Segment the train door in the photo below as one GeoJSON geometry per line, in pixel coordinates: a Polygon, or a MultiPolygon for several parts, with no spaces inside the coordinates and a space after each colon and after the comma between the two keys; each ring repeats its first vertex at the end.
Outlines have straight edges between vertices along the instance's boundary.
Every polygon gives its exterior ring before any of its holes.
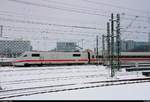
{"type": "Polygon", "coordinates": [[[89,51],[88,53],[88,64],[92,63],[91,62],[91,56],[89,51]]]}
{"type": "Polygon", "coordinates": [[[42,59],[41,55],[37,53],[33,53],[32,55],[31,53],[32,59],[32,64],[42,64],[42,59]]]}

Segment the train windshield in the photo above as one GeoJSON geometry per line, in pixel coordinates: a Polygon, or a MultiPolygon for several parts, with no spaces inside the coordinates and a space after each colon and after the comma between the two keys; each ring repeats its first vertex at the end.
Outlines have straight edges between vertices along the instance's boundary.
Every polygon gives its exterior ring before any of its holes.
{"type": "Polygon", "coordinates": [[[26,54],[22,57],[27,57],[27,54],[26,54]]]}
{"type": "Polygon", "coordinates": [[[27,55],[28,54],[24,53],[19,56],[17,57],[27,57],[27,55]]]}

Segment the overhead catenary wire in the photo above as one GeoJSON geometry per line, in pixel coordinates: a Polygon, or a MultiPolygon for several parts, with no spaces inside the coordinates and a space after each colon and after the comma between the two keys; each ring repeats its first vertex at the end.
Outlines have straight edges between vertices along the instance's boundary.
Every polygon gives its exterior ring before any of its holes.
{"type": "MultiPolygon", "coordinates": [[[[12,16],[12,14],[14,14],[18,16],[28,16],[20,13],[19,13],[7,11],[4,11],[0,10],[1,13],[5,13],[3,14],[0,14],[0,15],[4,15],[4,14],[7,15],[8,16],[12,16]]],[[[107,11],[103,9],[99,9],[95,8],[84,7],[84,11],[89,11],[90,8],[90,12],[92,10],[94,10],[93,13],[98,12],[104,11],[107,12],[111,13],[112,11],[108,11],[107,9],[107,11]],[[96,10],[96,11],[95,12],[95,10],[96,10]]],[[[120,13],[123,15],[135,17],[138,16],[141,18],[147,18],[147,16],[136,15],[124,13],[120,13]]],[[[58,3],[59,4],[63,4],[64,6],[64,4],[68,6],[71,6],[72,8],[73,5],[60,2],[53,1],[49,1],[45,0],[44,1],[58,3]]],[[[77,7],[78,7],[78,6],[83,8],[83,7],[78,5],[77,7]]],[[[116,13],[118,13],[117,11],[116,13]]],[[[102,15],[104,15],[103,13],[102,15]]],[[[68,7],[68,9],[69,9],[69,8],[68,7]]],[[[78,8],[76,8],[76,9],[77,9],[78,8]]],[[[79,10],[80,10],[80,9],[79,8],[79,10]]],[[[115,11],[113,11],[113,12],[114,12],[115,11]]],[[[91,15],[92,15],[92,14],[91,13],[91,15]]],[[[30,16],[31,16],[31,15],[30,14],[30,16]]],[[[98,15],[97,14],[97,16],[98,16],[98,15]]],[[[49,18],[49,17],[48,16],[48,18],[49,18]]],[[[132,19],[132,18],[131,17],[131,19],[132,19]]]]}
{"type": "MultiPolygon", "coordinates": [[[[87,29],[101,30],[106,30],[103,28],[97,28],[91,27],[77,26],[64,25],[58,24],[51,24],[42,22],[34,21],[18,20],[16,19],[3,18],[1,16],[0,19],[13,22],[25,23],[34,24],[47,25],[51,26],[55,26],[68,27],[76,28],[87,29]]],[[[147,32],[131,31],[123,31],[121,32],[126,32],[139,33],[146,33],[147,35],[147,32]]]]}
{"type": "MultiPolygon", "coordinates": [[[[39,28],[35,27],[37,28],[33,28],[29,27],[31,28],[23,27],[14,26],[2,25],[9,30],[10,29],[17,29],[27,31],[32,31],[30,32],[35,31],[46,33],[48,32],[46,31],[50,32],[48,31],[56,31],[69,32],[82,33],[86,33],[84,34],[91,33],[99,33],[99,31],[97,31],[97,30],[93,32],[94,31],[90,32],[91,31],[87,32],[89,31],[84,32],[86,31],[82,32],[84,31],[72,30],[61,30],[57,28],[58,29],[44,28],[39,28]]],[[[105,28],[101,28],[102,31],[105,31],[105,28]]]]}
{"type": "Polygon", "coordinates": [[[43,22],[38,21],[28,20],[14,19],[10,18],[0,17],[0,21],[1,20],[9,22],[7,21],[11,22],[22,23],[32,24],[41,25],[54,26],[67,27],[75,28],[86,29],[100,30],[103,30],[100,28],[92,27],[84,26],[70,25],[58,24],[43,22]]]}
{"type": "MultiPolygon", "coordinates": [[[[24,39],[37,40],[55,40],[49,36],[52,34],[53,36],[53,34],[57,35],[56,34],[60,36],[55,36],[55,38],[60,38],[58,39],[54,39],[57,40],[64,40],[64,35],[69,36],[81,36],[77,39],[75,40],[81,40],[80,37],[82,36],[84,37],[85,35],[87,39],[90,38],[90,39],[97,33],[90,33],[92,34],[88,33],[90,34],[86,33],[81,33],[77,32],[79,33],[74,32],[74,33],[70,31],[57,30],[53,30],[45,31],[46,32],[38,30],[30,31],[26,30],[28,29],[23,30],[18,27],[17,29],[13,27],[11,28],[8,27],[7,29],[5,25],[5,32],[10,31],[20,32],[19,33],[19,35],[17,33],[17,37],[14,36],[14,38],[19,38],[18,39],[21,37],[21,38],[23,37],[24,39]],[[36,32],[36,35],[34,36],[30,36],[30,34],[28,35],[27,33],[26,37],[24,37],[21,35],[25,33],[22,32],[29,32],[35,34],[36,32]],[[39,34],[42,33],[39,37],[38,34],[39,32],[39,34]],[[44,34],[45,32],[46,34],[46,35],[44,34]],[[63,37],[61,36],[62,34],[63,36],[63,37]],[[37,35],[38,37],[35,36],[37,35]],[[42,35],[43,34],[45,35],[42,35]],[[19,36],[20,35],[20,37],[19,36]]],[[[71,38],[67,39],[67,36],[65,40],[72,40],[70,41],[74,40],[71,38]]],[[[8,36],[10,35],[8,34],[7,34],[7,38],[13,38],[8,36]]],[[[31,30],[33,28],[29,29],[31,30]]]]}
{"type": "Polygon", "coordinates": [[[97,13],[89,12],[84,10],[70,9],[66,8],[58,7],[51,5],[43,4],[30,2],[17,0],[7,0],[10,1],[15,2],[27,5],[35,6],[47,8],[51,9],[55,9],[63,11],[71,12],[83,14],[93,15],[97,15],[105,17],[110,17],[108,15],[97,13]]]}
{"type": "MultiPolygon", "coordinates": [[[[43,33],[47,33],[52,34],[50,33],[59,34],[68,35],[68,32],[70,36],[71,35],[74,35],[79,36],[77,35],[84,36],[89,36],[93,37],[93,34],[83,33],[78,33],[80,34],[74,33],[76,34],[72,33],[65,31],[61,31],[61,29],[59,33],[57,30],[45,31],[46,32],[42,31],[43,32],[38,31],[34,31],[20,30],[8,29],[4,29],[7,30],[15,31],[28,32],[32,32],[33,33],[38,32],[43,33]]],[[[94,35],[95,35],[95,34],[94,33],[94,35]]]]}
{"type": "MultiPolygon", "coordinates": [[[[91,36],[92,38],[93,34],[98,34],[99,32],[96,33],[92,32],[94,33],[90,32],[88,34],[88,32],[74,31],[67,31],[55,29],[49,29],[51,30],[36,28],[37,29],[33,28],[28,29],[30,28],[19,27],[7,26],[4,25],[4,27],[7,27],[4,29],[11,31],[9,30],[14,31],[25,32],[29,32],[36,33],[34,32],[43,33],[47,33],[51,34],[52,33],[59,34],[68,35],[69,32],[69,35],[74,35],[87,36],[91,36]]],[[[124,32],[136,33],[141,34],[148,34],[148,32],[134,31],[123,31],[122,29],[122,32],[124,32]]],[[[104,31],[106,30],[104,29],[103,29],[104,31]]]]}
{"type": "MultiPolygon", "coordinates": [[[[24,4],[29,5],[35,6],[48,8],[61,10],[71,12],[79,13],[84,14],[95,15],[99,16],[110,17],[109,15],[98,13],[92,12],[88,12],[90,11],[86,12],[88,11],[86,10],[79,9],[81,10],[73,9],[71,9],[59,7],[54,6],[50,5],[42,4],[30,2],[17,0],[9,0],[7,1],[11,1],[24,4]]],[[[141,21],[143,20],[138,20],[141,21]]],[[[130,16],[131,16],[131,15],[130,14],[130,16]]],[[[133,15],[132,14],[132,16],[133,16],[133,15]]],[[[135,14],[135,16],[136,16],[136,15],[135,14]]],[[[128,20],[128,19],[127,18],[127,20],[128,20]]]]}
{"type": "Polygon", "coordinates": [[[15,14],[14,12],[14,14],[12,13],[8,14],[10,13],[3,13],[2,11],[2,14],[0,10],[0,16],[5,17],[18,18],[16,19],[21,18],[35,20],[40,20],[44,19],[44,21],[50,22],[47,20],[54,20],[52,21],[56,20],[59,21],[57,20],[62,21],[72,22],[70,23],[75,22],[76,23],[77,22],[81,23],[85,25],[86,24],[87,25],[91,25],[92,24],[96,25],[94,21],[90,20],[92,21],[88,21],[90,22],[88,23],[84,21],[83,21],[79,20],[81,21],[74,19],[63,17],[64,18],[60,17],[62,18],[59,17],[45,16],[32,15],[28,15],[27,13],[27,15],[20,13],[15,14]]]}
{"type": "MultiPolygon", "coordinates": [[[[39,6],[46,7],[48,6],[37,4],[30,2],[21,1],[17,0],[10,0],[8,1],[13,1],[25,4],[26,4],[30,5],[29,4],[36,6],[39,6]]],[[[136,20],[139,21],[144,22],[146,20],[136,20]]],[[[131,19],[127,18],[124,18],[127,20],[133,20],[130,18],[131,19]]],[[[102,16],[102,15],[101,14],[101,16],[102,16]]]]}
{"type": "MultiPolygon", "coordinates": [[[[84,14],[93,15],[107,17],[107,18],[111,16],[108,15],[99,13],[92,12],[87,11],[89,10],[85,10],[79,9],[81,10],[74,9],[70,9],[66,8],[62,7],[64,8],[51,5],[43,4],[42,4],[30,2],[17,0],[7,0],[10,1],[15,2],[23,4],[35,6],[47,8],[54,9],[56,9],[64,11],[77,13],[84,14]]],[[[138,15],[133,15],[129,14],[131,15],[125,14],[129,16],[134,16],[134,17],[138,15]]],[[[126,20],[130,20],[129,19],[131,20],[133,18],[126,18],[126,20]]],[[[145,21],[143,20],[136,20],[139,21],[145,21]]],[[[141,15],[140,17],[142,17],[141,15]]]]}
{"type": "MultiPolygon", "coordinates": [[[[89,7],[89,6],[74,5],[75,4],[65,3],[65,2],[60,2],[60,1],[59,2],[55,0],[54,2],[53,0],[41,0],[49,3],[61,4],[62,5],[70,6],[73,7],[73,6],[79,7],[87,10],[90,10],[91,11],[92,10],[93,12],[101,12],[101,11],[108,12],[108,13],[112,13],[112,11],[111,10],[104,10],[105,9],[93,8],[93,7],[89,7]]],[[[141,18],[147,18],[147,16],[143,16],[143,15],[133,15],[133,14],[123,13],[123,12],[121,13],[123,15],[123,14],[127,16],[134,17],[137,16],[141,18]]],[[[115,12],[115,13],[118,13],[118,12],[115,12]]],[[[130,9],[130,8],[127,8],[130,9]]],[[[114,11],[113,12],[114,12],[114,11]]]]}
{"type": "MultiPolygon", "coordinates": [[[[32,21],[28,20],[21,20],[21,22],[20,21],[19,19],[20,24],[22,22],[22,23],[35,24],[46,25],[53,26],[68,27],[75,28],[79,29],[77,28],[82,29],[82,28],[85,29],[91,29],[95,30],[95,28],[98,29],[96,27],[91,27],[77,26],[73,26],[75,25],[71,26],[69,25],[55,24],[47,24],[47,21],[46,23],[44,22],[35,21],[35,23],[32,19],[32,21]]],[[[28,2],[21,0],[23,1],[19,0],[7,0],[10,1],[14,1],[15,2],[24,4],[29,5],[41,7],[44,7],[49,8],[50,5],[41,4],[41,5],[38,3],[28,2]]],[[[137,33],[142,33],[138,31],[126,31],[128,32],[137,33]]],[[[131,18],[125,17],[127,18],[123,18],[126,20],[134,20],[131,18]]],[[[143,22],[146,20],[139,20],[139,18],[137,21],[143,22]]],[[[11,21],[10,18],[9,19],[5,19],[5,21],[8,21],[6,20],[11,21]]],[[[67,11],[69,10],[64,10],[63,8],[63,11],[67,11]]],[[[18,21],[16,18],[15,21],[17,21],[18,23],[18,21]]],[[[147,33],[148,32],[141,32],[143,33],[147,33]]],[[[83,11],[82,14],[85,14],[83,11]]],[[[103,15],[102,13],[101,17],[103,15]]],[[[11,20],[13,21],[15,19],[11,20]]],[[[98,27],[99,31],[100,29],[98,27]]],[[[64,8],[67,9],[69,8],[64,8]]],[[[68,11],[71,12],[73,11],[68,11]]],[[[75,12],[78,13],[79,13],[79,12],[75,12]]],[[[89,14],[92,15],[94,14],[89,14]]],[[[101,15],[96,15],[99,16],[101,15]]],[[[76,9],[74,10],[76,11],[76,9]]],[[[127,13],[126,15],[128,15],[127,13]]],[[[82,12],[82,9],[81,10],[82,12]]]]}
{"type": "Polygon", "coordinates": [[[148,12],[143,10],[137,9],[126,7],[116,5],[108,3],[105,3],[100,1],[86,0],[82,0],[86,2],[87,2],[98,5],[102,5],[109,6],[110,8],[110,6],[115,8],[124,9],[137,12],[143,13],[147,14],[148,12]]]}

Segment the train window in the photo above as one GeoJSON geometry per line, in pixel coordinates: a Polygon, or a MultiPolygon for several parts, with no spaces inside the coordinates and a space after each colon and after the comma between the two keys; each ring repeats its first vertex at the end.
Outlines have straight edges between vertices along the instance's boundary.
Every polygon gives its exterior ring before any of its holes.
{"type": "Polygon", "coordinates": [[[27,57],[27,55],[25,55],[22,57],[27,57]]]}
{"type": "Polygon", "coordinates": [[[40,57],[40,54],[32,54],[32,57],[40,57]]]}
{"type": "Polygon", "coordinates": [[[102,56],[98,55],[100,56],[96,56],[96,58],[102,58],[102,56]]]}
{"type": "Polygon", "coordinates": [[[102,58],[99,54],[98,58],[102,58]]]}
{"type": "Polygon", "coordinates": [[[82,55],[80,54],[73,54],[73,57],[80,57],[82,55]]]}

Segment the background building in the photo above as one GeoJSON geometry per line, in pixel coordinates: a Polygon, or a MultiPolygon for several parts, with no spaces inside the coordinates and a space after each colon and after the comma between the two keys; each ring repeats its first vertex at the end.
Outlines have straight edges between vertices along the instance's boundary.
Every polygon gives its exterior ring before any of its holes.
{"type": "Polygon", "coordinates": [[[69,52],[80,51],[81,48],[82,50],[82,48],[78,46],[76,42],[57,42],[57,45],[55,49],[51,51],[67,52],[69,52]]]}
{"type": "Polygon", "coordinates": [[[121,41],[121,51],[124,52],[146,52],[150,51],[149,49],[148,42],[139,42],[131,40],[126,40],[128,41],[121,41]]]}
{"type": "Polygon", "coordinates": [[[26,51],[31,51],[32,49],[32,47],[30,41],[16,40],[8,40],[4,39],[6,40],[2,39],[4,40],[0,40],[0,57],[16,57],[25,52],[26,51]]]}
{"type": "Polygon", "coordinates": [[[129,51],[135,48],[135,46],[136,42],[132,40],[128,40],[126,41],[121,41],[121,50],[124,51],[129,51]]]}

